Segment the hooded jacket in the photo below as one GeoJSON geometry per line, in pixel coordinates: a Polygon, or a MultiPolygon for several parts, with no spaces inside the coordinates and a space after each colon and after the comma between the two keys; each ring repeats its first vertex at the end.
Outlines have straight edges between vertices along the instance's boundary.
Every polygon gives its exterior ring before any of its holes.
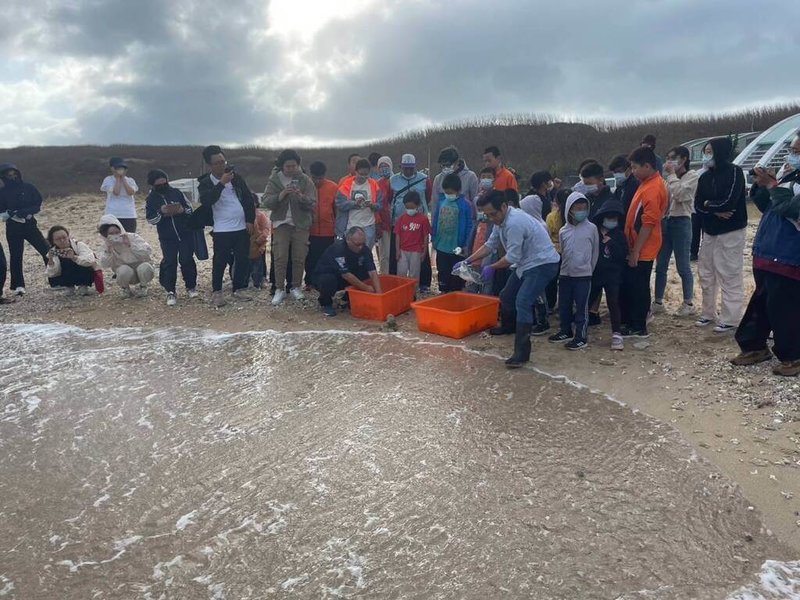
{"type": "Polygon", "coordinates": [[[159,191],[152,189],[146,199],[146,218],[149,223],[156,226],[159,239],[166,241],[180,241],[185,237],[193,235],[190,229],[190,221],[193,210],[191,205],[180,190],[170,187],[164,191],[159,191]],[[174,216],[169,216],[162,213],[160,208],[171,205],[181,205],[185,212],[174,216]]]}
{"type": "MultiPolygon", "coordinates": [[[[70,239],[70,246],[75,254],[74,263],[79,266],[91,268],[96,271],[99,267],[96,256],[89,246],[85,243],[70,239]]],[[[62,273],[61,259],[57,256],[52,256],[52,264],[47,263],[46,270],[46,277],[51,278],[60,276],[62,273]]]]}
{"type": "Polygon", "coordinates": [[[0,190],[0,213],[8,213],[9,217],[19,222],[24,222],[40,212],[42,203],[42,197],[36,186],[23,181],[21,172],[13,163],[0,164],[0,174],[12,170],[16,171],[18,179],[14,180],[5,177],[1,178],[3,186],[0,190]]]}
{"type": "MultiPolygon", "coordinates": [[[[456,171],[452,171],[459,176],[462,185],[461,189],[461,193],[464,197],[473,207],[473,219],[476,215],[477,211],[475,207],[475,201],[479,191],[479,180],[477,175],[468,168],[464,160],[460,158],[456,162],[456,171]]],[[[438,202],[443,191],[442,186],[442,181],[446,175],[440,172],[434,179],[432,185],[431,196],[434,202],[438,202]]],[[[431,207],[432,213],[435,207],[431,207]]]]}
{"type": "Polygon", "coordinates": [[[559,230],[559,241],[561,252],[561,263],[560,276],[576,278],[591,277],[599,257],[599,234],[596,226],[588,219],[580,223],[573,223],[569,214],[572,207],[579,200],[589,202],[584,195],[574,191],[567,199],[565,210],[567,217],[567,223],[559,230]]]}
{"type": "Polygon", "coordinates": [[[764,270],[800,281],[800,173],[793,172],[779,180],[779,185],[768,191],[760,187],[755,194],[754,199],[759,209],[764,213],[753,243],[753,269],[764,270]]]}
{"type": "Polygon", "coordinates": [[[126,232],[119,220],[114,215],[104,215],[100,221],[100,225],[116,225],[121,231],[121,240],[112,242],[106,238],[103,250],[100,256],[100,263],[103,268],[111,268],[115,272],[121,265],[127,265],[134,268],[142,264],[151,262],[151,247],[142,237],[135,233],[126,232]]]}
{"type": "Polygon", "coordinates": [[[527,196],[520,201],[520,209],[521,209],[536,220],[542,223],[545,223],[542,213],[543,209],[543,202],[541,197],[537,194],[532,194],[527,196]]]}
{"type": "Polygon", "coordinates": [[[708,169],[699,177],[694,204],[695,209],[699,216],[704,233],[711,235],[719,235],[743,229],[747,226],[748,217],[746,207],[745,179],[742,169],[737,165],[731,163],[732,145],[728,138],[714,138],[709,142],[713,150],[714,166],[708,169]],[[723,219],[717,215],[729,212],[733,213],[729,219],[723,219]]]}
{"type": "Polygon", "coordinates": [[[261,207],[271,210],[270,217],[273,225],[285,221],[290,210],[293,223],[296,228],[302,230],[310,230],[312,224],[315,207],[317,203],[317,189],[311,178],[299,171],[294,177],[298,182],[299,193],[292,193],[285,196],[281,199],[279,196],[285,187],[280,177],[280,171],[275,167],[266,185],[261,201],[261,207]]]}
{"type": "Polygon", "coordinates": [[[598,231],[599,239],[599,257],[592,276],[601,284],[612,278],[620,278],[625,267],[628,253],[628,245],[624,233],[624,227],[625,217],[623,205],[617,199],[612,197],[599,208],[593,219],[598,231]],[[603,234],[601,229],[604,220],[610,217],[618,217],[618,226],[603,234]]]}

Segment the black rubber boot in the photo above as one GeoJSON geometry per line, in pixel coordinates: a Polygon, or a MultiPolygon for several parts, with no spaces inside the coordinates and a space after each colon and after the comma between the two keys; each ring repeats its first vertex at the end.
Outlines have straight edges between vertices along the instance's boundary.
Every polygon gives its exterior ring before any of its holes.
{"type": "Polygon", "coordinates": [[[517,323],[514,344],[514,351],[511,357],[504,362],[508,368],[520,368],[530,360],[531,350],[532,346],[530,338],[532,328],[532,324],[528,323],[517,323]]]}
{"type": "Polygon", "coordinates": [[[501,311],[500,320],[500,325],[489,330],[490,335],[494,336],[501,335],[506,335],[514,333],[516,330],[516,316],[515,312],[501,311]]]}

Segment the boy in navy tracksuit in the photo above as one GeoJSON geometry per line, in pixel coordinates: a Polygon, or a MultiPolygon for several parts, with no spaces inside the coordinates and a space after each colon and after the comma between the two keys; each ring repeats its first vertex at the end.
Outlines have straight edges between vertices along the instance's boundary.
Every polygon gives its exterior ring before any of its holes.
{"type": "Polygon", "coordinates": [[[547,339],[554,343],[565,343],[568,350],[578,350],[586,347],[588,343],[588,311],[593,272],[599,256],[599,237],[597,228],[589,219],[589,202],[583,194],[574,191],[568,198],[566,204],[566,223],[559,232],[559,237],[561,252],[561,262],[559,282],[559,301],[560,331],[547,339]],[[575,327],[574,337],[572,331],[573,320],[575,327]]]}
{"type": "Polygon", "coordinates": [[[190,218],[192,208],[181,191],[170,186],[167,174],[160,170],[151,170],[148,175],[148,183],[151,187],[151,191],[146,200],[146,220],[156,226],[163,257],[159,270],[159,282],[167,293],[167,303],[170,307],[176,304],[177,270],[179,263],[189,298],[196,297],[197,271],[194,255],[194,233],[190,227],[190,218]]]}
{"type": "Polygon", "coordinates": [[[600,297],[601,293],[605,292],[612,332],[611,350],[623,350],[624,346],[621,331],[621,313],[619,301],[622,278],[628,253],[628,245],[624,233],[625,216],[622,202],[612,197],[604,202],[597,211],[593,219],[599,233],[600,242],[599,257],[593,273],[592,286],[589,303],[591,307],[600,297]]]}

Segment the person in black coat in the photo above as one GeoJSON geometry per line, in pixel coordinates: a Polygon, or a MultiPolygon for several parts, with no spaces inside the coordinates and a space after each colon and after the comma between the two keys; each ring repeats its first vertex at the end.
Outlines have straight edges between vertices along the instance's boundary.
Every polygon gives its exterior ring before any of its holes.
{"type": "Polygon", "coordinates": [[[741,319],[745,306],[743,274],[743,263],[748,217],[747,211],[744,174],[741,168],[731,162],[733,146],[729,138],[714,138],[705,146],[703,162],[706,169],[699,177],[695,199],[695,209],[700,218],[703,235],[698,261],[698,276],[703,294],[702,313],[695,325],[705,327],[717,320],[717,297],[720,290],[722,299],[716,333],[733,332],[741,319]]]}
{"type": "MultiPolygon", "coordinates": [[[[593,273],[589,302],[589,306],[596,306],[604,290],[609,311],[612,334],[611,350],[623,350],[621,327],[620,291],[628,252],[628,244],[624,234],[625,215],[622,204],[612,197],[599,207],[593,219],[600,237],[599,257],[593,273]]],[[[599,321],[599,315],[595,314],[595,319],[599,321]]]]}
{"type": "Polygon", "coordinates": [[[18,295],[25,294],[25,284],[23,268],[24,245],[26,241],[32,245],[42,258],[44,265],[46,265],[49,246],[38,228],[35,216],[41,211],[42,197],[36,186],[22,180],[22,173],[13,163],[0,164],[0,219],[6,222],[6,234],[10,254],[11,288],[18,295]]]}
{"type": "Polygon", "coordinates": [[[159,282],[167,293],[167,304],[171,306],[176,304],[177,271],[179,263],[189,298],[197,297],[197,268],[194,260],[195,236],[191,226],[192,207],[181,191],[169,185],[169,178],[164,171],[156,169],[148,172],[148,180],[151,190],[146,200],[146,217],[148,222],[156,226],[163,257],[159,269],[159,282]]]}

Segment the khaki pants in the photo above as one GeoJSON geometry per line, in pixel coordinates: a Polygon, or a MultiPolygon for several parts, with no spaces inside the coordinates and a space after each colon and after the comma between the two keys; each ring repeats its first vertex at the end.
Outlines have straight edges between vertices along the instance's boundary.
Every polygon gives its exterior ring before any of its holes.
{"type": "Polygon", "coordinates": [[[286,282],[286,276],[288,265],[288,259],[290,247],[292,255],[292,282],[294,287],[302,287],[303,276],[309,241],[309,229],[299,229],[292,225],[285,224],[276,228],[273,233],[273,243],[275,284],[277,289],[284,289],[286,282]]]}
{"type": "Polygon", "coordinates": [[[118,285],[124,289],[136,284],[147,285],[154,277],[155,272],[153,266],[148,263],[142,263],[135,267],[127,265],[122,265],[116,269],[116,280],[118,285]]]}
{"type": "Polygon", "coordinates": [[[717,315],[717,294],[721,291],[721,309],[719,315],[719,323],[729,325],[738,325],[743,314],[745,302],[743,278],[744,255],[746,228],[719,235],[711,235],[704,233],[699,251],[698,264],[698,275],[702,292],[702,318],[713,320],[717,315]]]}
{"type": "Polygon", "coordinates": [[[392,237],[390,232],[383,232],[378,242],[379,268],[381,274],[389,274],[391,246],[391,239],[392,237]]]}

